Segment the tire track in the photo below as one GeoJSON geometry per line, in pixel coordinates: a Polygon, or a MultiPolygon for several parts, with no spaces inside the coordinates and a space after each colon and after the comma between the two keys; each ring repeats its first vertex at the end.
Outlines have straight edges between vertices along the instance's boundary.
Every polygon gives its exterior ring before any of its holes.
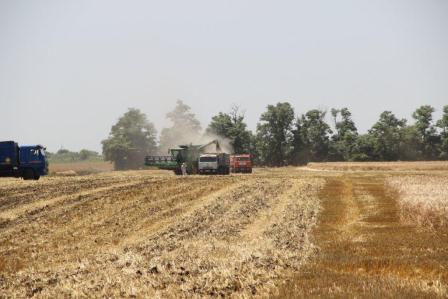
{"type": "Polygon", "coordinates": [[[323,209],[318,227],[314,230],[315,240],[321,251],[283,288],[278,297],[282,298],[335,297],[380,297],[403,298],[445,298],[447,294],[448,276],[445,271],[448,266],[448,238],[438,233],[430,233],[419,230],[416,226],[405,225],[399,220],[396,200],[393,194],[384,190],[384,177],[376,175],[347,175],[340,177],[329,178],[320,196],[323,202],[323,209]]]}

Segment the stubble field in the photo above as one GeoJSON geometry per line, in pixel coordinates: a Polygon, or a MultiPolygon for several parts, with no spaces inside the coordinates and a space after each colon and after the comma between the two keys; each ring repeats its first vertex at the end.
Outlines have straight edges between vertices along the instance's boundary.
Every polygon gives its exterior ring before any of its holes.
{"type": "MultiPolygon", "coordinates": [[[[415,173],[408,169],[404,172],[380,171],[297,168],[258,169],[251,175],[177,177],[163,171],[108,172],[91,175],[66,177],[51,176],[36,182],[7,179],[0,180],[0,297],[174,297],[228,296],[233,297],[304,297],[325,296],[348,297],[447,297],[448,269],[448,237],[446,231],[434,226],[428,227],[403,216],[400,205],[414,195],[400,192],[399,186],[416,184],[414,180],[405,177],[419,175],[420,181],[432,182],[431,190],[440,190],[448,175],[444,170],[420,170],[415,173]]],[[[443,190],[436,202],[447,202],[443,190]]]]}
{"type": "Polygon", "coordinates": [[[315,222],[318,209],[317,193],[324,180],[312,177],[300,179],[280,173],[264,173],[252,176],[225,176],[205,177],[201,176],[177,177],[165,172],[140,171],[136,172],[112,172],[88,176],[68,177],[50,177],[38,182],[26,182],[9,179],[0,182],[0,293],[10,296],[34,296],[50,297],[71,295],[76,296],[189,296],[244,294],[266,294],[274,289],[276,281],[289,272],[296,271],[312,252],[313,247],[309,240],[309,232],[315,222]]]}

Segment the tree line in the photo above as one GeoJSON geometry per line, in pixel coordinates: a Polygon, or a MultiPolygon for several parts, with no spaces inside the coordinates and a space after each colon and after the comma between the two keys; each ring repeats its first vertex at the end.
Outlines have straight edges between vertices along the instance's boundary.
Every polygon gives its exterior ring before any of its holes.
{"type": "Polygon", "coordinates": [[[167,154],[169,147],[197,142],[204,136],[215,136],[227,140],[235,153],[252,153],[255,164],[271,166],[299,165],[311,162],[334,161],[389,161],[444,160],[448,159],[448,105],[443,108],[442,119],[433,120],[434,107],[424,105],[416,109],[412,115],[413,123],[409,124],[406,119],[399,119],[390,111],[385,111],[380,114],[377,122],[364,134],[359,133],[348,108],[331,109],[330,113],[332,126],[326,122],[327,112],[316,108],[298,116],[289,102],[280,102],[274,105],[269,105],[261,116],[254,132],[248,129],[244,114],[238,106],[233,106],[229,112],[220,112],[211,118],[210,122],[204,130],[189,106],[179,100],[175,108],[166,115],[173,125],[162,130],[159,137],[154,126],[140,110],[131,107],[112,128],[109,137],[102,141],[104,159],[120,163],[124,160],[134,157],[136,166],[142,163],[140,158],[147,154],[167,154]]]}
{"type": "Polygon", "coordinates": [[[104,157],[97,152],[85,149],[81,149],[79,152],[71,151],[67,149],[61,148],[56,153],[50,152],[46,152],[46,155],[50,163],[64,163],[84,161],[102,161],[104,157]]]}

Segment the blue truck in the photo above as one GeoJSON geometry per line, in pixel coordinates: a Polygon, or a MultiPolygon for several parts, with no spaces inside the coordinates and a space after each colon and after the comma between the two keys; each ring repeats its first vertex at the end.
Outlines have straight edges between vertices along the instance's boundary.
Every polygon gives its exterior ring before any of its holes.
{"type": "Polygon", "coordinates": [[[0,144],[0,177],[20,177],[26,180],[38,180],[42,176],[48,174],[48,162],[45,153],[45,149],[42,145],[24,146],[19,146],[15,141],[2,141],[0,144]]]}

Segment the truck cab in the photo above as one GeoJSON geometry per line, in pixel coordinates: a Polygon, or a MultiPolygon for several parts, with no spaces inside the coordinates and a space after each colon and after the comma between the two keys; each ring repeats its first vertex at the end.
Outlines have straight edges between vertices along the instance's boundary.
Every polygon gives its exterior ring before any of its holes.
{"type": "Polygon", "coordinates": [[[236,155],[231,155],[230,160],[230,162],[231,172],[238,173],[252,173],[252,166],[253,168],[251,156],[250,154],[234,154],[236,155]]]}
{"type": "Polygon", "coordinates": [[[26,180],[38,180],[40,176],[48,174],[48,162],[45,153],[45,149],[42,145],[22,146],[19,147],[17,143],[12,141],[0,142],[0,177],[21,177],[26,180]]]}
{"type": "Polygon", "coordinates": [[[198,166],[199,174],[230,174],[230,162],[229,155],[224,153],[210,153],[208,154],[203,154],[199,156],[198,166]]]}

